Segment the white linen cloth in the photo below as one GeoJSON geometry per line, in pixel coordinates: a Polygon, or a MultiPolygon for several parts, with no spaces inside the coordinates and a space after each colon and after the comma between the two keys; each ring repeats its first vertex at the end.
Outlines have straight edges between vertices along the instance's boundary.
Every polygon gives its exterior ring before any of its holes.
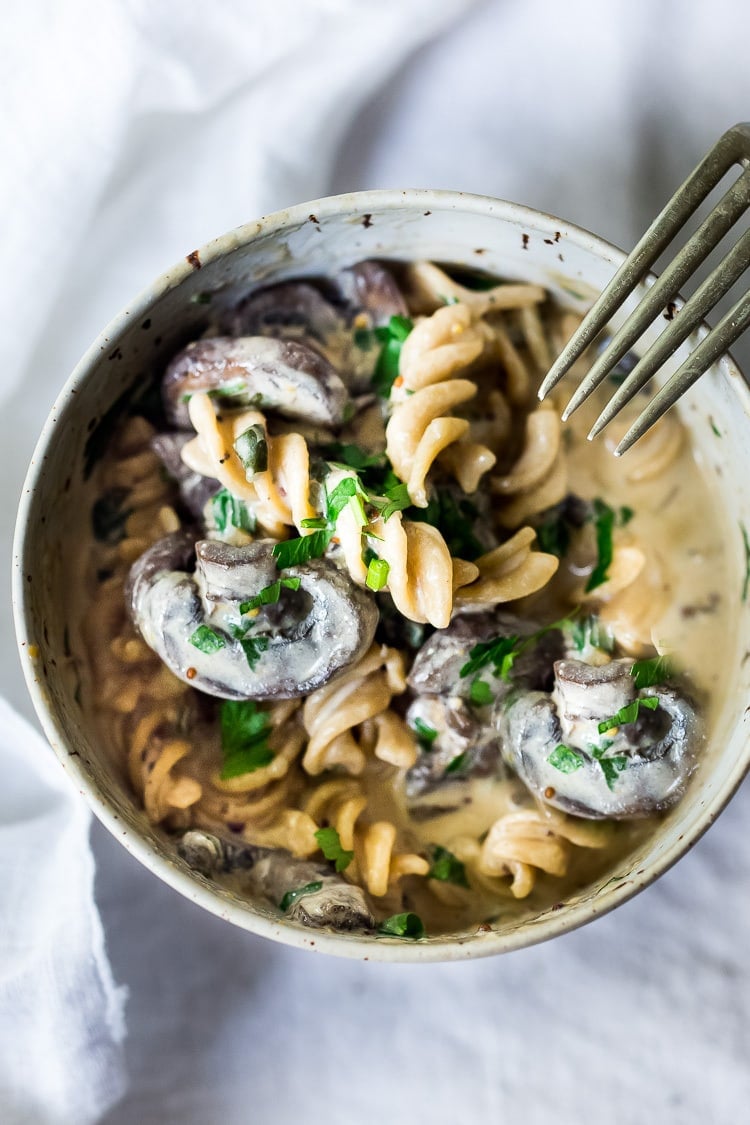
{"type": "MultiPolygon", "coordinates": [[[[750,92],[741,0],[698,3],[570,0],[566,4],[416,0],[283,0],[228,3],[34,0],[5,13],[0,88],[3,330],[0,334],[0,394],[4,399],[2,532],[8,542],[18,492],[37,432],[61,383],[95,333],[144,283],[203,240],[264,212],[323,193],[367,186],[453,186],[539,205],[628,245],[719,132],[747,114],[750,92]]],[[[97,899],[116,980],[129,989],[123,1059],[122,993],[112,982],[91,893],[92,858],[86,842],[88,814],[34,734],[3,705],[0,738],[0,1122],[84,1125],[106,1115],[108,1125],[193,1125],[403,1123],[426,1117],[435,1125],[469,1121],[699,1125],[744,1120],[750,1099],[749,1030],[747,786],[705,840],[658,884],[606,919],[553,943],[501,959],[420,969],[317,958],[255,939],[204,913],[156,880],[96,826],[97,899]]],[[[0,673],[4,694],[29,715],[4,604],[0,673]]]]}

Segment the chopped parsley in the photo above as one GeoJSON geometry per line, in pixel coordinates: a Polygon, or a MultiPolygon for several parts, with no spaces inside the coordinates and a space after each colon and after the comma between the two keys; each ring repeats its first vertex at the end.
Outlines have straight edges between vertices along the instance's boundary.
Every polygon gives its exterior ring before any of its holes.
{"type": "Polygon", "coordinates": [[[267,713],[260,710],[253,700],[227,700],[222,703],[220,716],[223,765],[220,776],[224,780],[240,776],[266,766],[273,760],[274,754],[267,743],[270,725],[267,713]]]}
{"type": "Polygon", "coordinates": [[[268,467],[268,447],[264,428],[258,424],[253,424],[237,437],[234,443],[234,448],[243,465],[248,480],[255,474],[267,471],[268,467]]]}
{"type": "Polygon", "coordinates": [[[371,382],[374,389],[382,398],[389,398],[395,380],[399,374],[399,363],[402,344],[413,328],[413,323],[409,318],[400,316],[392,316],[387,326],[376,328],[374,334],[382,346],[371,382]]]}
{"type": "Polygon", "coordinates": [[[652,711],[658,709],[659,703],[657,697],[644,697],[634,699],[631,703],[623,707],[613,716],[599,723],[597,731],[601,734],[619,726],[635,722],[642,707],[652,711]]]}
{"type": "Polygon", "coordinates": [[[472,561],[484,553],[485,549],[474,534],[473,525],[479,513],[476,507],[468,500],[457,501],[450,491],[443,489],[436,489],[426,508],[414,508],[409,511],[409,518],[416,521],[428,523],[440,531],[452,556],[472,561]]]}
{"type": "Polygon", "coordinates": [[[383,921],[378,930],[381,935],[401,937],[417,940],[425,936],[424,924],[418,915],[412,912],[407,912],[394,915],[383,921]]]}
{"type": "Polygon", "coordinates": [[[314,893],[322,889],[323,885],[322,881],[314,881],[295,889],[286,892],[279,905],[279,909],[285,913],[302,897],[309,894],[314,893]]]}
{"type": "Polygon", "coordinates": [[[385,454],[369,454],[359,446],[353,443],[339,443],[335,442],[324,446],[322,451],[325,457],[334,465],[339,464],[346,468],[353,469],[358,472],[372,468],[384,467],[386,463],[385,454]]]}
{"type": "Polygon", "coordinates": [[[326,859],[335,863],[335,870],[340,873],[347,868],[354,858],[354,852],[343,849],[338,832],[335,827],[325,827],[316,831],[314,835],[326,859]]]}
{"type": "Polygon", "coordinates": [[[418,738],[418,740],[425,750],[431,750],[434,742],[438,736],[438,731],[425,722],[419,717],[414,719],[413,728],[418,738]]]}
{"type": "Polygon", "coordinates": [[[600,498],[595,498],[593,502],[593,515],[595,528],[597,548],[597,560],[585,588],[586,592],[590,592],[606,582],[609,577],[608,573],[613,557],[613,531],[616,526],[626,526],[634,516],[634,510],[623,505],[617,512],[613,509],[600,498]]]}
{"type": "Polygon", "coordinates": [[[205,654],[212,654],[224,648],[226,643],[223,637],[216,631],[205,625],[200,625],[190,636],[189,641],[194,647],[205,654]]]}
{"type": "Polygon", "coordinates": [[[380,590],[386,585],[390,568],[389,563],[384,559],[374,558],[369,561],[366,579],[366,584],[368,588],[376,592],[380,590]]]}
{"type": "Polygon", "coordinates": [[[255,638],[238,639],[247,661],[250,668],[254,669],[262,653],[268,649],[269,643],[268,637],[264,636],[259,636],[255,638]]]}
{"type": "Polygon", "coordinates": [[[432,849],[431,866],[427,877],[440,881],[449,882],[464,887],[469,887],[464,864],[451,852],[442,846],[437,845],[432,849]]]}
{"type": "Polygon", "coordinates": [[[400,482],[384,489],[384,495],[387,502],[382,506],[376,501],[376,506],[381,507],[380,514],[383,522],[387,522],[390,517],[398,511],[402,511],[411,505],[411,501],[406,484],[400,482]]]}
{"type": "Polygon", "coordinates": [[[562,512],[554,512],[536,528],[537,540],[540,550],[546,553],[561,558],[566,555],[570,545],[571,531],[569,523],[562,512]]]}
{"type": "Polygon", "coordinates": [[[470,650],[470,660],[460,668],[460,676],[464,678],[474,674],[489,666],[493,668],[495,675],[507,682],[516,659],[521,651],[521,638],[515,634],[507,637],[498,637],[486,642],[480,642],[470,650]]]}
{"type": "Polygon", "coordinates": [[[740,527],[743,539],[745,559],[745,571],[742,592],[742,602],[746,603],[750,586],[750,539],[746,528],[744,524],[740,523],[740,527]]]}
{"type": "Polygon", "coordinates": [[[546,759],[553,767],[563,773],[567,774],[575,772],[584,765],[584,756],[578,751],[563,744],[559,744],[546,759]]]}
{"type": "Polygon", "coordinates": [[[571,636],[574,647],[578,652],[582,652],[589,647],[593,647],[610,654],[614,651],[614,639],[606,628],[595,616],[589,616],[573,621],[571,629],[571,636]]]}
{"type": "Polygon", "coordinates": [[[283,577],[260,590],[259,594],[240,604],[240,613],[245,614],[266,605],[276,604],[280,599],[282,587],[294,590],[299,588],[301,579],[297,577],[283,577]]]}
{"type": "Polygon", "coordinates": [[[638,690],[662,683],[673,674],[669,659],[665,656],[658,656],[652,659],[637,661],[631,666],[630,673],[635,682],[635,686],[638,690]]]}
{"type": "Polygon", "coordinates": [[[279,569],[285,569],[289,567],[303,565],[312,559],[323,556],[332,538],[332,531],[322,529],[314,531],[311,535],[287,540],[277,543],[273,548],[272,554],[279,569]]]}
{"type": "Polygon", "coordinates": [[[462,770],[467,765],[468,759],[468,753],[464,752],[453,759],[446,767],[444,771],[446,775],[456,773],[462,770]]]}
{"type": "Polygon", "coordinates": [[[592,756],[601,768],[608,788],[613,791],[618,777],[628,767],[629,761],[625,755],[616,755],[608,758],[604,756],[607,750],[612,745],[611,740],[601,747],[590,747],[592,756]]]}
{"type": "Polygon", "coordinates": [[[230,526],[252,533],[256,530],[256,519],[245,503],[231,494],[227,489],[223,488],[212,498],[212,511],[214,524],[219,532],[223,532],[230,526]]]}
{"type": "Polygon", "coordinates": [[[477,706],[483,706],[488,705],[493,702],[494,698],[492,691],[488,683],[481,679],[474,679],[470,686],[470,699],[471,703],[477,706]]]}

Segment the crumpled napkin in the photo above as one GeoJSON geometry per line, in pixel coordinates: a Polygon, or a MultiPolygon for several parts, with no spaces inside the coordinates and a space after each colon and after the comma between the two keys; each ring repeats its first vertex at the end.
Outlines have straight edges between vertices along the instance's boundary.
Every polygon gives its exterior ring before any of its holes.
{"type": "MultiPolygon", "coordinates": [[[[0,184],[0,214],[6,217],[0,248],[0,270],[13,295],[4,308],[12,317],[0,333],[0,394],[15,422],[8,441],[6,485],[16,483],[49,406],[76,358],[113,313],[157,273],[208,238],[269,211],[325,192],[337,147],[357,111],[415,49],[473,2],[468,0],[274,0],[270,3],[219,0],[209,6],[189,0],[104,0],[94,8],[85,0],[13,5],[3,17],[4,62],[0,72],[0,141],[4,169],[0,184]],[[81,299],[62,316],[63,299],[72,283],[81,299]],[[34,397],[19,390],[33,377],[34,397]]],[[[41,739],[0,700],[0,1038],[0,1104],[4,1123],[88,1125],[119,1098],[126,1082],[122,1056],[124,994],[112,981],[92,892],[93,861],[88,842],[89,814],[41,739]]],[[[0,661],[5,684],[19,677],[7,651],[0,661]]],[[[0,512],[6,542],[10,539],[12,510],[4,500],[0,512]]]]}

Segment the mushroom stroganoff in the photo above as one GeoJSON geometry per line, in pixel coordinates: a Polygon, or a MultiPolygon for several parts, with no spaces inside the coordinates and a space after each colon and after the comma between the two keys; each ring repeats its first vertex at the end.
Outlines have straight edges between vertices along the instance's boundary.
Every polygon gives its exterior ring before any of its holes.
{"type": "Polygon", "coordinates": [[[610,868],[682,794],[709,730],[718,669],[701,657],[727,626],[722,535],[681,423],[673,411],[619,463],[610,454],[628,414],[605,442],[586,443],[587,411],[563,426],[558,402],[537,403],[536,387],[578,320],[550,302],[544,289],[436,265],[364,261],[330,277],[286,281],[207,308],[206,333],[174,356],[162,376],[162,407],[122,418],[97,469],[86,632],[92,698],[107,740],[124,760],[148,818],[173,835],[181,858],[207,878],[219,878],[299,924],[417,938],[489,923],[510,911],[543,910],[610,868]]]}

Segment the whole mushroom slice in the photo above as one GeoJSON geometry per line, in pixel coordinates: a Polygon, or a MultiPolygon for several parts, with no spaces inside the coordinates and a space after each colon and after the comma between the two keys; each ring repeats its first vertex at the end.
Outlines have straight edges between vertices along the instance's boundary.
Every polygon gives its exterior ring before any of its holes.
{"type": "Polygon", "coordinates": [[[444,782],[487,776],[496,773],[500,757],[500,737],[495,727],[478,719],[459,696],[420,695],[412,701],[406,715],[407,724],[417,733],[419,749],[417,761],[406,775],[406,792],[408,798],[415,798],[444,782]]]}
{"type": "Polygon", "coordinates": [[[669,807],[680,797],[694,764],[699,728],[693,705],[671,685],[658,686],[636,693],[626,667],[624,673],[630,681],[631,691],[621,681],[621,666],[605,680],[593,676],[613,667],[578,669],[576,681],[570,668],[559,668],[576,662],[558,662],[555,693],[528,692],[511,699],[499,717],[498,727],[503,739],[503,756],[534,795],[557,808],[582,817],[624,819],[649,815],[669,807]],[[640,710],[636,719],[600,734],[598,724],[635,700],[656,699],[658,708],[640,710]],[[567,680],[561,689],[561,676],[567,680]]]}
{"type": "Polygon", "coordinates": [[[213,337],[191,343],[172,359],[163,378],[162,393],[168,421],[177,428],[189,428],[188,400],[193,393],[207,392],[217,395],[230,406],[256,405],[290,418],[301,418],[313,423],[334,426],[342,424],[349,394],[340,376],[326,358],[314,349],[300,342],[260,336],[240,337],[213,337]]]}
{"type": "Polygon", "coordinates": [[[179,431],[160,433],[151,438],[150,445],[162,462],[168,474],[177,483],[180,496],[189,513],[198,520],[202,519],[206,503],[218,492],[221,487],[219,481],[193,471],[182,461],[181,452],[185,445],[195,437],[194,432],[179,431]]]}
{"type": "MultiPolygon", "coordinates": [[[[472,649],[479,644],[503,637],[517,637],[522,640],[541,630],[534,623],[502,610],[457,616],[447,628],[433,633],[418,651],[408,678],[409,686],[418,694],[440,694],[451,693],[469,699],[473,676],[461,676],[461,669],[468,663],[472,649]]],[[[521,653],[513,666],[513,684],[495,676],[491,667],[484,668],[479,675],[491,684],[494,699],[499,700],[517,685],[538,689],[552,687],[552,664],[562,652],[563,640],[559,630],[555,629],[541,634],[536,642],[521,653]]]]}
{"type": "Polygon", "coordinates": [[[195,545],[194,572],[190,572],[183,539],[176,534],[151,546],[132,567],[128,584],[128,597],[133,620],[143,637],[177,677],[205,693],[227,699],[295,698],[311,692],[360,659],[372,642],[379,614],[371,595],[358,587],[329,560],[319,559],[285,570],[282,577],[299,581],[298,589],[286,590],[277,604],[262,608],[254,620],[242,616],[240,606],[280,577],[272,555],[273,541],[257,541],[241,548],[203,539],[195,545]]]}
{"type": "Polygon", "coordinates": [[[291,901],[284,914],[289,919],[314,928],[329,927],[342,932],[374,929],[375,921],[360,887],[350,884],[323,865],[295,858],[281,849],[267,849],[243,843],[230,843],[213,834],[191,829],[183,835],[178,846],[178,853],[192,869],[209,878],[222,873],[241,872],[250,892],[261,896],[278,909],[287,896],[291,901]]]}

